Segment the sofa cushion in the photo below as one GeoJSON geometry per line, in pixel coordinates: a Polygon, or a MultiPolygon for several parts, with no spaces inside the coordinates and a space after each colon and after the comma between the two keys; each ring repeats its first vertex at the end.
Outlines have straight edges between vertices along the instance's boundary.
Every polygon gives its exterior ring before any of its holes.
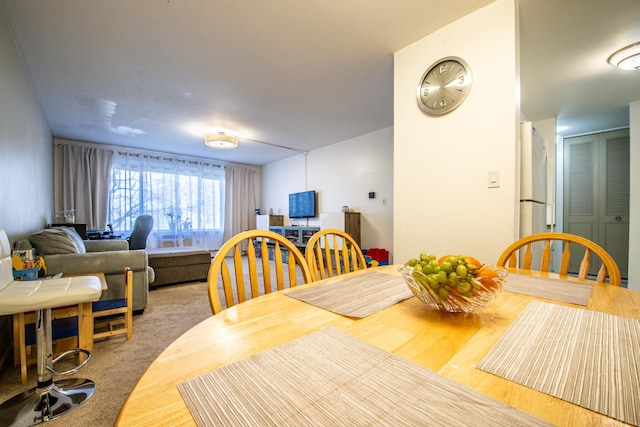
{"type": "Polygon", "coordinates": [[[32,234],[29,236],[29,240],[32,246],[36,249],[36,254],[41,255],[68,254],[77,254],[81,252],[67,232],[58,228],[48,228],[32,234]]]}
{"type": "Polygon", "coordinates": [[[59,226],[61,227],[53,227],[59,229],[66,233],[76,246],[78,250],[78,253],[82,254],[86,253],[86,248],[83,240],[75,228],[71,227],[59,226]]]}

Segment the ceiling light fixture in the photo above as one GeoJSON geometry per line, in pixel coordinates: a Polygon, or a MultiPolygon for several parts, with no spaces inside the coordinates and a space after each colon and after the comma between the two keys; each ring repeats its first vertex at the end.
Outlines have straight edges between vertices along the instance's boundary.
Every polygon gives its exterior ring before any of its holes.
{"type": "Polygon", "coordinates": [[[624,70],[636,70],[640,69],[640,42],[637,42],[621,49],[612,54],[608,59],[609,63],[614,66],[624,70]]]}
{"type": "Polygon", "coordinates": [[[236,136],[228,135],[223,132],[219,132],[214,134],[210,133],[205,135],[205,144],[209,147],[219,149],[233,149],[238,147],[238,140],[236,136]]]}

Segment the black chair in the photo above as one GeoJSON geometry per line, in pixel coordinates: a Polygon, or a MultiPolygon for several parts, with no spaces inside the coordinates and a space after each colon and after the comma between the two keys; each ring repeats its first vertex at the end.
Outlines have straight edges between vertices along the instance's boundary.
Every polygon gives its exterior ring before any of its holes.
{"type": "Polygon", "coordinates": [[[133,229],[130,235],[127,239],[129,246],[129,250],[142,249],[146,248],[147,239],[152,229],[153,225],[153,217],[150,215],[142,215],[136,218],[133,229]]]}

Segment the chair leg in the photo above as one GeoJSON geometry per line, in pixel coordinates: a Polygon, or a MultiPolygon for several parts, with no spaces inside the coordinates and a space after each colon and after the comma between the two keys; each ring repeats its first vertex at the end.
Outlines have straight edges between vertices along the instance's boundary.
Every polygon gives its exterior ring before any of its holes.
{"type": "Polygon", "coordinates": [[[14,396],[0,405],[0,425],[11,425],[28,426],[37,425],[57,418],[69,412],[82,404],[91,397],[95,390],[95,383],[87,379],[66,379],[54,383],[52,373],[63,374],[74,372],[81,367],[84,363],[67,372],[59,373],[53,369],[53,363],[63,356],[53,359],[52,353],[51,308],[36,311],[37,378],[37,386],[14,396]]]}
{"type": "Polygon", "coordinates": [[[25,317],[24,313],[13,314],[13,325],[14,347],[14,365],[19,363],[20,367],[21,378],[22,384],[26,384],[27,380],[27,370],[28,366],[25,342],[25,317]]]}

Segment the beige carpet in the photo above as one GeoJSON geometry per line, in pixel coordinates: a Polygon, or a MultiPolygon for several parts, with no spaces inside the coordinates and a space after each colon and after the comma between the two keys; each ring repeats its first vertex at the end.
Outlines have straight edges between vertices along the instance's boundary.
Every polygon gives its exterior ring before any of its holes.
{"type": "MultiPolygon", "coordinates": [[[[110,338],[96,343],[92,352],[93,358],[74,377],[90,378],[97,383],[96,393],[84,404],[69,414],[46,424],[51,427],[62,426],[68,427],[83,426],[113,426],[120,408],[139,377],[162,350],[188,329],[211,315],[207,292],[207,282],[193,282],[184,284],[166,286],[150,291],[148,305],[143,315],[134,316],[133,327],[133,338],[128,342],[124,336],[110,338]]],[[[0,402],[18,393],[36,385],[36,366],[29,367],[27,384],[22,386],[18,368],[12,368],[8,362],[0,376],[0,402]]]]}

